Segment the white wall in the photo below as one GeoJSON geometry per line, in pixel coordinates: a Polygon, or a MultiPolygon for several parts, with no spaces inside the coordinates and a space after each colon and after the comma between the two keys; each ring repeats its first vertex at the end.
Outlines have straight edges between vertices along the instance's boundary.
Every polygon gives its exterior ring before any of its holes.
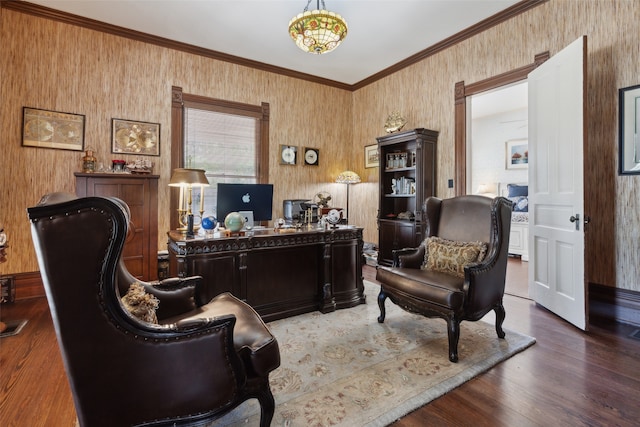
{"type": "Polygon", "coordinates": [[[511,111],[483,117],[472,120],[471,125],[470,163],[471,175],[471,193],[476,193],[480,183],[489,186],[489,191],[497,195],[498,191],[497,183],[524,183],[528,181],[528,169],[506,170],[506,141],[517,139],[527,139],[528,135],[527,108],[511,111]]]}

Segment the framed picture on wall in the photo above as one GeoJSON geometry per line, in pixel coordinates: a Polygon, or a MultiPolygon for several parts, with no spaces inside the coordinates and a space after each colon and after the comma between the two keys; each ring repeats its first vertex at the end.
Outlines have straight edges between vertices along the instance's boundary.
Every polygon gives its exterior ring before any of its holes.
{"type": "Polygon", "coordinates": [[[505,155],[506,169],[524,169],[528,168],[528,139],[517,139],[515,140],[510,140],[506,142],[505,155]]]}
{"type": "Polygon", "coordinates": [[[160,124],[113,118],[112,121],[112,153],[156,156],[160,156],[160,124]]]}
{"type": "Polygon", "coordinates": [[[640,174],[640,85],[619,89],[619,174],[640,174]]]}
{"type": "Polygon", "coordinates": [[[365,168],[379,167],[379,153],[377,144],[373,144],[371,145],[365,146],[364,150],[365,162],[365,168]]]}
{"type": "Polygon", "coordinates": [[[69,150],[78,151],[83,151],[84,147],[85,115],[83,115],[31,108],[29,107],[23,107],[23,121],[22,144],[23,146],[69,150]]]}

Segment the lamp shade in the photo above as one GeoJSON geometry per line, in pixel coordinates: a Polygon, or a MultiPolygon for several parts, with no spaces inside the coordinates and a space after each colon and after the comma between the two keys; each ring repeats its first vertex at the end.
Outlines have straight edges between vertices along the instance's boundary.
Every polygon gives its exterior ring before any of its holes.
{"type": "Polygon", "coordinates": [[[173,170],[169,185],[173,187],[180,187],[190,185],[194,185],[209,186],[209,182],[205,174],[205,170],[197,169],[178,168],[173,170]]]}
{"type": "Polygon", "coordinates": [[[352,171],[349,170],[341,172],[337,177],[336,180],[337,183],[350,184],[352,184],[361,182],[361,179],[358,174],[352,171]]]}
{"type": "Polygon", "coordinates": [[[315,54],[323,54],[331,51],[337,47],[342,41],[346,37],[348,28],[345,20],[338,14],[324,9],[324,1],[322,1],[323,10],[320,10],[320,0],[317,3],[318,10],[308,11],[308,4],[304,11],[293,18],[289,23],[289,34],[298,47],[304,51],[315,54]]]}

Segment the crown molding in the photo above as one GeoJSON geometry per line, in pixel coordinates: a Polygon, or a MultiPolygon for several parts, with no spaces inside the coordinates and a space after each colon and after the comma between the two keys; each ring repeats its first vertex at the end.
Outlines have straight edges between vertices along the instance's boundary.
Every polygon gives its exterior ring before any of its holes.
{"type": "Polygon", "coordinates": [[[460,32],[377,73],[353,85],[339,82],[244,58],[184,43],[113,25],[20,0],[0,0],[0,8],[6,9],[85,28],[188,53],[282,75],[349,91],[355,91],[414,64],[516,16],[549,1],[550,0],[524,0],[460,32]]]}

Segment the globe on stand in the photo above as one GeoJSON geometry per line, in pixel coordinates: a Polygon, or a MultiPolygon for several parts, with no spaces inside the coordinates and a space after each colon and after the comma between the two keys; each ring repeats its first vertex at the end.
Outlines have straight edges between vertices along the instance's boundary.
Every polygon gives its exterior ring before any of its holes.
{"type": "Polygon", "coordinates": [[[243,216],[237,212],[230,212],[225,218],[225,228],[232,232],[236,232],[240,231],[243,227],[245,221],[243,216]]]}
{"type": "Polygon", "coordinates": [[[214,230],[217,224],[217,219],[213,216],[209,216],[202,219],[202,221],[201,226],[206,230],[214,230]]]}

